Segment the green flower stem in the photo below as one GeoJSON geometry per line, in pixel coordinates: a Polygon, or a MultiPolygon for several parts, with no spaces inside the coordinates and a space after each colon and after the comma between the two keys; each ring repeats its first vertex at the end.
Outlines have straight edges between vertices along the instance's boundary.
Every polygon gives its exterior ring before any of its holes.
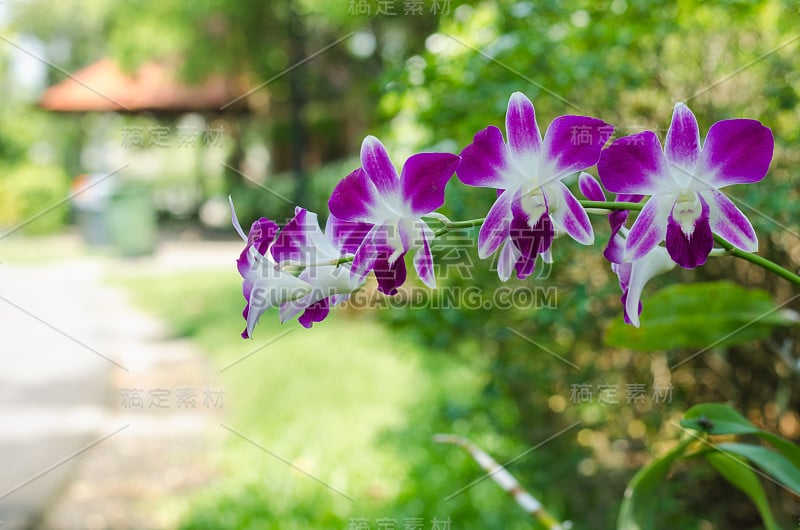
{"type": "Polygon", "coordinates": [[[308,268],[313,268],[327,266],[334,266],[338,267],[339,265],[351,262],[354,260],[354,255],[350,255],[334,259],[313,263],[294,262],[290,261],[282,262],[280,266],[281,271],[293,273],[298,273],[308,268]]]}
{"type": "Polygon", "coordinates": [[[433,233],[438,237],[454,230],[472,228],[481,226],[486,218],[475,219],[462,221],[451,221],[445,222],[438,219],[436,220],[444,225],[433,233]]]}
{"type": "Polygon", "coordinates": [[[643,208],[643,203],[622,202],[594,201],[586,200],[581,200],[577,201],[586,209],[613,210],[630,210],[639,211],[643,208]]]}
{"type": "Polygon", "coordinates": [[[339,265],[352,262],[354,259],[354,255],[350,255],[352,256],[347,256],[341,257],[337,260],[333,260],[329,263],[326,264],[337,266],[338,267],[339,265]]]}
{"type": "MultiPolygon", "coordinates": [[[[745,252],[736,248],[731,244],[718,236],[714,235],[715,242],[729,254],[754,264],[789,281],[794,284],[800,286],[800,275],[789,270],[757,254],[745,252]]],[[[579,200],[578,202],[590,213],[606,214],[610,211],[623,210],[641,211],[643,203],[579,200]]],[[[462,221],[449,221],[435,220],[443,225],[434,232],[437,237],[441,236],[455,230],[472,228],[481,226],[486,218],[479,218],[462,221]]]]}
{"type": "Polygon", "coordinates": [[[799,286],[800,286],[800,276],[785,268],[759,255],[742,251],[720,237],[714,234],[715,242],[722,247],[727,250],[729,254],[757,265],[799,286]]]}

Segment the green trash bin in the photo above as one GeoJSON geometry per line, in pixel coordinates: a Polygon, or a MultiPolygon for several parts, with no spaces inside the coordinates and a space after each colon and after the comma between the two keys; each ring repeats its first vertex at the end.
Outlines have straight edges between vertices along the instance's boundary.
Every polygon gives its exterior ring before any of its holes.
{"type": "Polygon", "coordinates": [[[123,256],[140,256],[152,254],[155,250],[157,235],[157,220],[151,192],[147,187],[128,184],[121,186],[112,194],[108,205],[107,220],[111,242],[114,248],[123,256]]]}
{"type": "Polygon", "coordinates": [[[115,189],[115,181],[107,175],[99,174],[83,174],[74,178],[72,185],[71,204],[72,204],[76,223],[87,244],[91,246],[102,246],[109,245],[111,241],[110,237],[107,217],[109,201],[115,189]]]}

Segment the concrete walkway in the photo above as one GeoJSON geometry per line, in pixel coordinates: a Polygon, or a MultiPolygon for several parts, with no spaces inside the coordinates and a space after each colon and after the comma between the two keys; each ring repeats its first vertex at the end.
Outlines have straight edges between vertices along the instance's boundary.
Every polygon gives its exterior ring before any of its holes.
{"type": "Polygon", "coordinates": [[[144,507],[151,497],[203,486],[217,473],[203,462],[202,454],[219,434],[222,392],[215,372],[189,343],[168,339],[166,331],[159,323],[133,309],[122,292],[103,285],[102,279],[111,267],[139,272],[232,266],[239,244],[194,242],[166,244],[153,258],[140,259],[134,264],[110,258],[83,258],[60,262],[24,266],[6,262],[0,264],[0,472],[0,526],[1,530],[36,528],[165,528],[175,523],[174,515],[149,513],[144,507]]]}

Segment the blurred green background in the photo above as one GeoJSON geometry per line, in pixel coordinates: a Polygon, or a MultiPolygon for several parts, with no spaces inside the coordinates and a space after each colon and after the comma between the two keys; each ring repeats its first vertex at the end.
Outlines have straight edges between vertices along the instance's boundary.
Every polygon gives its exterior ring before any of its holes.
{"type": "MultiPolygon", "coordinates": [[[[757,228],[760,253],[794,271],[800,262],[797,192],[800,132],[797,1],[555,1],[417,2],[164,0],[29,2],[1,3],[0,64],[4,101],[0,109],[0,226],[28,238],[75,229],[76,211],[67,203],[16,230],[41,209],[64,199],[76,174],[111,172],[127,163],[119,178],[151,191],[161,234],[195,230],[208,238],[233,238],[224,202],[230,193],[244,226],[260,215],[285,220],[296,203],[324,214],[331,187],[356,166],[360,141],[367,133],[381,137],[397,164],[421,148],[459,152],[480,128],[502,124],[509,94],[521,90],[533,100],[541,129],[561,114],[587,114],[617,125],[614,138],[650,129],[664,137],[675,101],[685,101],[698,117],[702,136],[716,120],[736,117],[757,118],[773,130],[777,146],[770,172],[762,184],[728,189],[757,228]],[[190,85],[217,74],[257,89],[244,98],[244,110],[200,109],[192,113],[52,113],[35,107],[45,87],[106,56],[131,73],[149,60],[176,60],[175,75],[190,85]],[[224,128],[222,144],[188,149],[176,144],[177,127],[224,128]],[[171,146],[126,145],[126,133],[168,126],[171,146]]],[[[467,436],[503,463],[568,429],[515,463],[509,469],[551,512],[581,528],[613,528],[626,482],[640,466],[675,443],[681,413],[696,402],[728,402],[758,426],[800,441],[798,326],[776,325],[728,341],[672,344],[670,335],[633,338],[623,326],[616,279],[598,250],[608,235],[605,220],[596,218],[597,248],[585,250],[567,239],[555,242],[555,266],[526,282],[500,283],[490,263],[477,260],[473,232],[447,235],[434,246],[443,290],[478,287],[486,298],[502,287],[548,293],[538,304],[490,310],[481,307],[439,308],[433,295],[422,307],[341,310],[309,331],[298,329],[280,343],[279,358],[254,357],[247,370],[231,371],[225,384],[240,393],[226,421],[352,494],[353,502],[296,473],[237,437],[208,455],[227,471],[202,491],[155,509],[178,510],[181,528],[347,528],[355,518],[395,520],[398,528],[410,517],[452,519],[452,528],[511,529],[536,528],[535,523],[488,479],[448,501],[446,497],[482,474],[470,457],[455,447],[433,445],[432,433],[452,432],[467,436]]],[[[112,281],[130,290],[139,305],[168,322],[175,335],[191,339],[222,367],[240,352],[241,294],[235,269],[112,281]]],[[[760,529],[757,510],[707,465],[679,467],[665,484],[656,529],[760,529]]],[[[731,284],[718,284],[717,295],[741,304],[741,311],[722,323],[703,320],[705,298],[698,296],[686,322],[675,322],[674,335],[701,322],[704,332],[720,339],[754,316],[758,304],[779,304],[795,294],[789,284],[743,262],[723,257],[693,271],[679,270],[655,279],[644,295],[643,329],[649,312],[671,313],[670,297],[652,298],[657,288],[675,283],[724,280],[768,293],[752,303],[731,284]]],[[[484,216],[495,196],[491,190],[468,189],[453,180],[443,212],[455,220],[484,216]]],[[[798,498],[765,482],[776,515],[787,528],[800,516],[798,498]]],[[[263,339],[295,326],[267,312],[256,334],[263,339]]]]}

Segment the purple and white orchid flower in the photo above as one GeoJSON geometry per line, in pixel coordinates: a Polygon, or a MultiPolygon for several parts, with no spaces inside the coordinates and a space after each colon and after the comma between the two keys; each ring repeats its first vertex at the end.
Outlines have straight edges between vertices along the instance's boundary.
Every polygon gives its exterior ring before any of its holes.
{"type": "Polygon", "coordinates": [[[506,279],[512,266],[516,271],[518,278],[523,279],[533,272],[537,255],[548,251],[557,230],[568,234],[577,241],[586,245],[593,244],[594,236],[588,216],[570,190],[561,182],[565,177],[594,165],[600,156],[600,151],[613,130],[612,126],[599,119],[582,116],[560,116],[552,122],[542,138],[536,120],[534,106],[524,94],[516,92],[510,97],[506,117],[506,143],[499,128],[491,126],[478,132],[471,143],[461,153],[461,162],[457,170],[458,178],[467,185],[496,188],[499,195],[480,229],[478,241],[478,253],[481,258],[489,257],[503,244],[498,271],[501,279],[506,279]]]}
{"type": "Polygon", "coordinates": [[[745,119],[724,120],[713,124],[701,146],[698,124],[693,114],[685,104],[679,102],[675,107],[663,150],[657,136],[651,130],[619,139],[602,152],[598,165],[598,174],[605,188],[617,193],[651,195],[631,228],[625,247],[625,259],[640,260],[664,240],[671,258],[684,268],[693,268],[704,264],[713,246],[713,234],[717,234],[737,248],[750,253],[757,251],[757,238],[751,223],[720,189],[729,185],[759,182],[766,175],[772,158],[774,142],[771,130],[755,120],[745,119]]]}
{"type": "Polygon", "coordinates": [[[272,256],[270,250],[280,229],[276,223],[264,217],[253,222],[248,235],[245,235],[236,215],[231,198],[232,224],[246,244],[237,261],[237,268],[243,279],[242,289],[246,304],[242,314],[247,323],[245,329],[241,334],[243,338],[252,338],[253,329],[261,316],[267,309],[281,304],[291,299],[305,296],[311,289],[309,284],[299,279],[292,274],[281,270],[272,256]]]}
{"type": "MultiPolygon", "coordinates": [[[[624,260],[624,249],[629,232],[625,225],[629,212],[628,210],[618,210],[610,213],[608,217],[611,233],[608,244],[604,252],[604,257],[611,262],[611,269],[617,275],[619,284],[622,291],[621,301],[623,308],[624,321],[638,328],[640,324],[639,317],[642,312],[641,296],[645,285],[654,276],[668,272],[675,267],[675,263],[669,256],[665,248],[660,246],[655,247],[641,258],[634,260],[624,260]]],[[[607,198],[600,185],[595,178],[586,172],[582,172],[579,178],[579,189],[589,200],[606,202],[607,198]]],[[[619,202],[639,202],[644,198],[640,195],[620,195],[615,198],[619,202]]]]}
{"type": "Polygon", "coordinates": [[[303,312],[298,321],[307,329],[315,322],[320,322],[328,315],[330,306],[346,300],[361,285],[350,272],[348,263],[339,263],[339,259],[356,250],[365,232],[363,225],[345,222],[330,216],[324,234],[320,229],[316,214],[298,207],[293,218],[281,229],[272,221],[263,217],[253,223],[248,236],[244,234],[231,203],[233,225],[246,244],[237,262],[238,269],[243,278],[243,293],[247,302],[243,312],[247,325],[241,337],[251,338],[255,326],[263,313],[271,307],[280,306],[280,319],[282,323],[303,312]]]}
{"type": "Polygon", "coordinates": [[[347,300],[351,293],[359,289],[363,283],[351,274],[350,263],[340,263],[340,259],[355,252],[369,229],[362,224],[347,222],[330,215],[327,221],[324,234],[320,229],[317,215],[297,206],[294,217],[279,234],[270,250],[283,268],[300,268],[298,279],[306,282],[311,286],[311,290],[300,298],[289,300],[280,305],[280,322],[284,323],[302,312],[298,320],[305,328],[310,328],[314,322],[320,322],[326,318],[331,307],[347,300]]]}
{"type": "Polygon", "coordinates": [[[444,203],[444,189],[459,163],[459,156],[446,153],[418,153],[407,159],[399,176],[382,143],[374,136],[366,136],[361,147],[361,166],[337,184],[329,201],[329,209],[334,216],[349,222],[366,223],[371,227],[362,244],[355,253],[352,269],[358,280],[362,280],[370,271],[374,272],[378,282],[378,289],[385,294],[394,295],[407,278],[404,257],[409,250],[418,249],[414,257],[414,266],[422,282],[434,289],[436,285],[430,246],[434,236],[433,231],[421,217],[432,213],[444,203]]]}

